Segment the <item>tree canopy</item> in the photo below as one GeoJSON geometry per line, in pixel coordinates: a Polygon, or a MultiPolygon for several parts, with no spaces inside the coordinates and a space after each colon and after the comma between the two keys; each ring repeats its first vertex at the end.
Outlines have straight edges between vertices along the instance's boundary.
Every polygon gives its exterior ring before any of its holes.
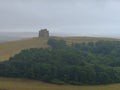
{"type": "Polygon", "coordinates": [[[102,41],[83,43],[74,43],[70,46],[68,46],[64,40],[60,40],[50,39],[48,41],[49,48],[34,48],[23,50],[18,54],[17,54],[13,57],[12,57],[7,61],[1,62],[0,65],[0,76],[5,77],[12,77],[29,78],[39,80],[46,82],[54,83],[59,84],[73,84],[77,85],[96,84],[100,84],[119,83],[120,81],[120,42],[118,41],[102,41]]]}

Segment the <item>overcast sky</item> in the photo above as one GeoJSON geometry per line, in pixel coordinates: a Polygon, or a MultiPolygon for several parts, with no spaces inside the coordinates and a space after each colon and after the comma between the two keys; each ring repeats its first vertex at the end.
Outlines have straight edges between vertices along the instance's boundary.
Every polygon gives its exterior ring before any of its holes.
{"type": "Polygon", "coordinates": [[[36,32],[40,29],[42,28],[46,28],[50,30],[51,33],[60,33],[78,35],[120,35],[120,0],[0,0],[0,31],[5,31],[3,32],[9,31],[7,32],[19,31],[19,32],[23,31],[28,32],[32,32],[30,31],[36,32]]]}

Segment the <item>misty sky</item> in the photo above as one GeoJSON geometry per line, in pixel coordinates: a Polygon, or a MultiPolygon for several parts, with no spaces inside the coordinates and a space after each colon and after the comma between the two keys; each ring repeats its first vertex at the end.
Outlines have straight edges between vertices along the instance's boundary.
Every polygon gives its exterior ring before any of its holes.
{"type": "Polygon", "coordinates": [[[4,31],[5,32],[22,32],[36,32],[40,29],[43,28],[47,28],[53,33],[61,33],[75,35],[120,35],[120,0],[0,0],[0,32],[4,31]]]}

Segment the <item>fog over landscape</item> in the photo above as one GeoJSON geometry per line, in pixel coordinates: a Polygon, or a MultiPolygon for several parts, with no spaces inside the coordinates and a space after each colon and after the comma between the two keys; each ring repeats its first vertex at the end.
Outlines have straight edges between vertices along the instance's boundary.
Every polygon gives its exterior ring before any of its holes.
{"type": "MultiPolygon", "coordinates": [[[[51,35],[68,36],[96,36],[111,37],[115,37],[119,38],[120,32],[120,1],[118,0],[58,0],[10,0],[0,0],[0,32],[28,32],[26,36],[26,33],[19,34],[15,34],[15,37],[27,36],[37,36],[37,32],[42,28],[47,28],[50,32],[51,35]],[[29,33],[32,32],[34,33],[29,33]]],[[[8,35],[9,36],[11,34],[6,34],[1,33],[0,36],[4,36],[8,35]]],[[[14,34],[10,33],[12,34],[14,38],[14,34]]]]}

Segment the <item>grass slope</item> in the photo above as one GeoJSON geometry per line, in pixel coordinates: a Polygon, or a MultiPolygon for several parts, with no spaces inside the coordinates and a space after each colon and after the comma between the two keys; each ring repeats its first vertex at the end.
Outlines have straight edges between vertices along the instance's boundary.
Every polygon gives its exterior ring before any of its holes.
{"type": "Polygon", "coordinates": [[[79,86],[65,85],[57,85],[49,84],[33,80],[24,79],[20,79],[16,78],[18,79],[12,78],[0,78],[0,90],[119,90],[120,86],[120,84],[107,85],[93,86],[79,86]]]}
{"type": "MultiPolygon", "coordinates": [[[[6,60],[10,58],[9,57],[13,56],[21,51],[21,50],[29,48],[43,48],[48,47],[47,42],[48,38],[31,38],[29,39],[21,40],[8,42],[4,43],[0,43],[0,61],[6,60]]],[[[106,38],[102,38],[88,37],[53,37],[57,39],[62,39],[66,40],[68,44],[80,42],[87,42],[101,40],[120,40],[118,39],[106,38]]]]}
{"type": "Polygon", "coordinates": [[[0,61],[6,60],[10,57],[13,56],[21,51],[21,50],[29,48],[37,48],[44,47],[42,48],[47,47],[47,43],[46,45],[48,39],[46,38],[38,38],[40,39],[36,38],[30,38],[32,39],[21,40],[9,42],[3,43],[0,44],[0,61]]]}
{"type": "MultiPolygon", "coordinates": [[[[13,78],[0,78],[0,90],[119,90],[120,86],[120,84],[107,85],[103,86],[102,85],[100,86],[80,86],[64,85],[60,85],[62,86],[57,85],[49,84],[38,81],[32,80],[13,78]]],[[[47,40],[49,39],[45,38],[33,38],[29,39],[23,40],[8,42],[4,43],[0,43],[0,61],[6,60],[10,57],[13,56],[18,53],[22,50],[28,48],[35,48],[44,47],[42,48],[48,47],[47,44],[47,40]]],[[[76,42],[85,42],[101,40],[117,40],[119,39],[105,38],[100,38],[84,37],[65,37],[61,38],[57,37],[53,37],[57,39],[62,39],[66,40],[68,44],[70,44],[76,42]]]]}

